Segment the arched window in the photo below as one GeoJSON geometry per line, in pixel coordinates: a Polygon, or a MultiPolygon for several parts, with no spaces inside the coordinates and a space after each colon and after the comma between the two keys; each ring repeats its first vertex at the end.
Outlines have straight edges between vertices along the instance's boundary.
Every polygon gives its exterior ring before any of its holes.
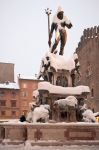
{"type": "Polygon", "coordinates": [[[94,97],[94,89],[92,87],[91,92],[91,97],[94,97]]]}

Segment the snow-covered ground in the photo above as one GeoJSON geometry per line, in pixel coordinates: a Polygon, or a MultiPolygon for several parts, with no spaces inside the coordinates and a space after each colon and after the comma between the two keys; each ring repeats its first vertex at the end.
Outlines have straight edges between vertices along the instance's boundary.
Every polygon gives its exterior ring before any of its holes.
{"type": "Polygon", "coordinates": [[[99,145],[95,146],[94,145],[92,146],[83,145],[77,146],[79,145],[65,146],[42,146],[44,147],[38,146],[27,146],[29,147],[21,145],[16,146],[12,146],[11,144],[11,146],[7,145],[3,146],[4,145],[0,145],[0,150],[43,150],[41,149],[46,150],[99,150],[99,145]]]}

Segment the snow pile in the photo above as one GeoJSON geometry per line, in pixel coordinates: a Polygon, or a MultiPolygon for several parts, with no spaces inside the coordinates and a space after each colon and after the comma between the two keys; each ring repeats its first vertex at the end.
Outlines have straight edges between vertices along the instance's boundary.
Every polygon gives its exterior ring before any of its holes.
{"type": "Polygon", "coordinates": [[[41,61],[40,70],[37,78],[40,79],[40,77],[43,77],[46,72],[52,72],[52,68],[57,72],[59,70],[66,70],[70,72],[73,70],[75,70],[76,67],[77,69],[80,65],[78,60],[78,56],[75,52],[72,57],[67,60],[66,61],[62,55],[58,55],[50,52],[52,50],[50,49],[49,48],[49,52],[46,53],[44,57],[43,57],[41,61]]]}
{"type": "Polygon", "coordinates": [[[48,55],[49,58],[51,67],[53,67],[57,72],[58,68],[60,71],[62,69],[71,71],[71,70],[75,68],[75,63],[73,58],[68,59],[70,60],[65,60],[63,56],[54,54],[49,52],[46,54],[46,58],[48,55]]]}
{"type": "Polygon", "coordinates": [[[41,105],[38,107],[34,108],[33,112],[32,109],[30,110],[28,114],[26,119],[28,122],[32,122],[35,123],[40,119],[44,119],[46,123],[47,121],[48,123],[49,117],[49,113],[48,109],[51,108],[47,106],[49,105],[43,106],[45,105],[41,105]]]}
{"type": "Polygon", "coordinates": [[[43,57],[41,62],[40,69],[38,77],[42,76],[42,75],[45,71],[47,68],[47,71],[51,71],[51,68],[54,68],[57,73],[57,70],[63,70],[61,69],[65,70],[69,70],[70,71],[75,68],[75,63],[73,57],[70,59],[66,61],[63,56],[54,54],[50,52],[47,52],[45,56],[43,57]]]}
{"type": "Polygon", "coordinates": [[[7,83],[3,83],[1,84],[0,82],[0,88],[9,89],[20,89],[18,84],[13,82],[5,82],[7,83]]]}
{"type": "Polygon", "coordinates": [[[89,93],[90,91],[89,87],[88,86],[84,86],[80,85],[82,86],[72,87],[64,87],[53,85],[48,82],[42,82],[38,83],[38,90],[46,90],[50,92],[48,93],[61,94],[66,94],[73,95],[71,94],[75,95],[79,95],[85,92],[89,93]]]}
{"type": "Polygon", "coordinates": [[[19,119],[0,119],[0,123],[9,123],[13,124],[14,123],[19,123],[20,122],[19,119]]]}
{"type": "Polygon", "coordinates": [[[19,119],[9,119],[9,121],[7,122],[12,123],[16,123],[20,122],[19,119]]]}
{"type": "Polygon", "coordinates": [[[57,104],[61,107],[64,107],[68,105],[69,106],[73,106],[74,108],[77,104],[77,99],[73,96],[69,96],[65,99],[60,99],[54,102],[56,103],[53,104],[57,103],[59,103],[57,104]]]}
{"type": "Polygon", "coordinates": [[[64,100],[66,101],[68,106],[74,106],[74,108],[77,104],[77,99],[73,96],[69,96],[64,100]]]}
{"type": "Polygon", "coordinates": [[[49,111],[43,107],[38,107],[34,109],[33,116],[33,122],[37,122],[38,118],[39,120],[40,118],[45,119],[45,122],[47,122],[49,117],[49,111]]]}
{"type": "Polygon", "coordinates": [[[50,105],[46,104],[42,105],[39,106],[42,107],[48,110],[50,110],[50,105]]]}
{"type": "Polygon", "coordinates": [[[94,113],[95,118],[97,116],[99,116],[99,112],[98,112],[94,113]]]}
{"type": "MultiPolygon", "coordinates": [[[[35,146],[35,143],[32,147],[31,142],[31,140],[29,140],[25,142],[25,146],[24,144],[12,145],[8,144],[10,145],[6,144],[4,145],[0,144],[0,150],[42,150],[40,149],[47,150],[98,150],[99,148],[98,141],[96,141],[97,144],[96,145],[92,145],[92,143],[91,146],[88,146],[90,145],[91,141],[90,139],[90,143],[88,140],[87,143],[90,144],[88,145],[67,145],[57,146],[59,145],[56,146],[39,146],[39,144],[35,146]]],[[[50,143],[54,141],[53,140],[51,141],[52,140],[48,140],[49,144],[50,145],[52,144],[50,143]]],[[[11,142],[11,141],[7,139],[6,142],[11,142]]],[[[87,141],[84,140],[83,139],[84,143],[87,141]]],[[[42,140],[45,142],[47,141],[42,140]]]]}
{"type": "Polygon", "coordinates": [[[86,109],[82,115],[83,115],[83,120],[86,122],[96,122],[96,119],[93,112],[91,111],[93,110],[88,109],[87,110],[86,109]]]}

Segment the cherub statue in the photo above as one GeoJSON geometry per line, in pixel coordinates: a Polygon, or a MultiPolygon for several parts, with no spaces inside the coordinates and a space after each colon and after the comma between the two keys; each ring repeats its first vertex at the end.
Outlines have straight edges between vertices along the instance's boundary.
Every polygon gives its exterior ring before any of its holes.
{"type": "Polygon", "coordinates": [[[68,20],[68,19],[64,14],[64,12],[61,6],[59,6],[56,14],[53,19],[51,26],[51,30],[49,36],[49,42],[48,40],[49,45],[51,48],[51,52],[51,53],[55,53],[55,50],[60,40],[61,44],[60,45],[60,50],[59,55],[63,55],[64,51],[64,47],[66,43],[67,39],[67,35],[65,27],[67,27],[69,30],[72,26],[72,24],[70,20],[68,20]],[[53,45],[52,44],[52,48],[51,45],[51,41],[53,33],[54,29],[55,31],[55,41],[53,45]]]}

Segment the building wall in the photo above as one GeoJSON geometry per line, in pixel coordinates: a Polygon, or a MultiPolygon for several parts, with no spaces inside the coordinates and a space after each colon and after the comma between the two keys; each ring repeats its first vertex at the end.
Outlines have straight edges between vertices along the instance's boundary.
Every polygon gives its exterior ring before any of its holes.
{"type": "Polygon", "coordinates": [[[77,52],[80,64],[80,68],[81,76],[78,80],[78,76],[76,79],[76,85],[82,85],[80,84],[86,85],[90,87],[91,92],[88,98],[88,106],[95,109],[95,111],[99,111],[99,25],[98,27],[90,28],[84,30],[83,34],[76,50],[76,52],[77,52]]]}
{"type": "Polygon", "coordinates": [[[0,83],[3,83],[7,81],[14,82],[14,64],[10,63],[1,63],[0,61],[0,83]]]}
{"type": "Polygon", "coordinates": [[[22,115],[24,111],[25,115],[26,115],[28,110],[29,104],[29,103],[33,101],[33,91],[37,89],[38,87],[38,82],[40,82],[40,80],[26,79],[19,78],[18,81],[19,81],[20,91],[20,112],[22,115]]]}
{"type": "Polygon", "coordinates": [[[33,91],[37,89],[39,80],[28,79],[24,79],[18,78],[19,88],[21,89],[12,89],[0,88],[0,119],[11,119],[20,118],[20,116],[24,113],[26,116],[28,109],[29,105],[30,104],[28,103],[33,101],[33,91]]]}
{"type": "Polygon", "coordinates": [[[19,110],[20,103],[19,100],[19,90],[11,89],[0,89],[0,119],[7,119],[14,118],[12,119],[19,118],[20,113],[19,110]]]}

